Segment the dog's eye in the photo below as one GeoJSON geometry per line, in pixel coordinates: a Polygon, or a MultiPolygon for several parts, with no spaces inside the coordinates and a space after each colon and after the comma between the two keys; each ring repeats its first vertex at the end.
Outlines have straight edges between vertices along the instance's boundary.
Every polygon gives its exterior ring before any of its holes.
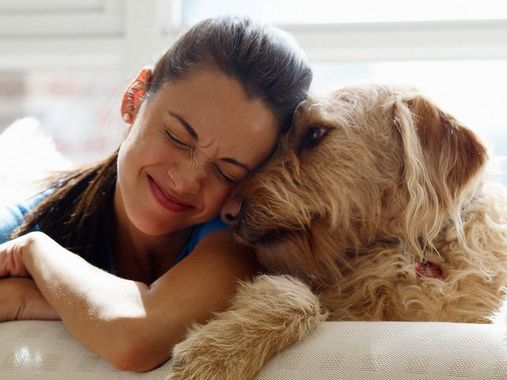
{"type": "Polygon", "coordinates": [[[300,148],[304,148],[308,149],[317,146],[327,134],[329,132],[329,128],[321,126],[314,126],[307,129],[301,141],[300,148]]]}

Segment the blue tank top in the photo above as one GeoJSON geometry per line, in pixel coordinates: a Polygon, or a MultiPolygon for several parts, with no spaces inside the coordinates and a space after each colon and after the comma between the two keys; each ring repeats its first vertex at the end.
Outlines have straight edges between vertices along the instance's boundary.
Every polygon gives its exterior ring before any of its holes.
{"type": "MultiPolygon", "coordinates": [[[[4,207],[0,207],[0,244],[8,240],[11,233],[23,223],[25,214],[31,210],[52,192],[52,189],[48,189],[24,201],[11,206],[4,207]]],[[[218,217],[207,222],[194,226],[190,238],[186,245],[176,258],[176,263],[178,263],[191,253],[200,241],[207,235],[213,232],[228,228],[218,217]]],[[[112,250],[110,247],[107,258],[108,268],[102,268],[111,273],[116,273],[112,250]]],[[[33,230],[39,230],[38,225],[33,230]]]]}

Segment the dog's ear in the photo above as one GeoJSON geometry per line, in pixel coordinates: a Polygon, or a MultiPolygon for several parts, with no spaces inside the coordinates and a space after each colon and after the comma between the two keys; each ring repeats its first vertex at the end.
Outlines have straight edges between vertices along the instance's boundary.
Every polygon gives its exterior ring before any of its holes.
{"type": "Polygon", "coordinates": [[[448,188],[454,196],[484,166],[487,158],[486,149],[473,132],[458,122],[455,118],[441,110],[422,95],[407,101],[413,119],[415,128],[426,163],[433,181],[444,181],[448,188]]]}
{"type": "Polygon", "coordinates": [[[420,238],[423,238],[423,247],[431,245],[449,216],[459,224],[461,202],[466,199],[461,195],[469,195],[473,193],[474,186],[477,182],[473,180],[485,165],[487,157],[486,150],[474,133],[420,95],[397,98],[394,112],[395,124],[400,133],[403,150],[403,177],[408,198],[404,214],[405,235],[411,247],[422,256],[420,238]],[[464,191],[469,188],[473,191],[464,191]]]}
{"type": "Polygon", "coordinates": [[[449,196],[454,200],[468,182],[484,167],[487,157],[486,149],[473,132],[460,123],[450,115],[444,112],[427,99],[418,95],[398,102],[395,111],[395,120],[403,140],[406,170],[410,172],[406,174],[416,177],[424,177],[425,182],[430,182],[435,191],[442,196],[449,196]]]}

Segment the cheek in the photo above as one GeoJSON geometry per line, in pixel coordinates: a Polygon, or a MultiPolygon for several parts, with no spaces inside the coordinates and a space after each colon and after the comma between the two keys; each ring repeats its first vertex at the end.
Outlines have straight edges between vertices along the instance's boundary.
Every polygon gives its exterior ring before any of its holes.
{"type": "Polygon", "coordinates": [[[143,163],[139,160],[143,158],[140,156],[135,148],[135,144],[132,144],[130,140],[125,140],[120,147],[118,155],[117,167],[118,171],[118,181],[123,182],[127,181],[132,178],[135,172],[137,172],[139,167],[143,163]]]}
{"type": "Polygon", "coordinates": [[[232,186],[226,185],[217,179],[211,178],[204,184],[203,189],[204,189],[203,194],[204,202],[206,206],[207,212],[214,215],[220,212],[221,209],[228,197],[232,190],[232,186]]]}
{"type": "Polygon", "coordinates": [[[132,160],[132,156],[135,156],[139,148],[142,143],[142,136],[139,132],[139,128],[135,123],[128,132],[120,146],[118,159],[119,163],[123,166],[128,166],[132,160]]]}
{"type": "Polygon", "coordinates": [[[176,156],[176,152],[170,148],[162,136],[156,133],[136,133],[139,131],[133,130],[126,138],[121,145],[118,158],[119,166],[123,167],[124,171],[131,173],[137,172],[147,166],[160,164],[169,161],[176,156]]]}
{"type": "Polygon", "coordinates": [[[129,160],[129,149],[126,143],[126,141],[124,141],[121,145],[118,153],[117,164],[117,173],[118,181],[121,183],[128,174],[127,169],[129,166],[128,162],[129,160]]]}

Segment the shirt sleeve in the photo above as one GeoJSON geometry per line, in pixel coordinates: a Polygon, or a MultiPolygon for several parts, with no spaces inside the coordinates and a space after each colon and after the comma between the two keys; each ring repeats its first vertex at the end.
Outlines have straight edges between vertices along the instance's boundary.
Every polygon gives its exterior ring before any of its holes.
{"type": "Polygon", "coordinates": [[[217,217],[214,219],[196,226],[192,233],[189,241],[185,247],[176,259],[176,264],[180,261],[193,251],[199,242],[206,236],[211,233],[229,228],[226,224],[221,221],[220,217],[217,217]]]}
{"type": "Polygon", "coordinates": [[[1,208],[0,209],[0,244],[6,242],[13,231],[23,223],[25,215],[45,198],[49,195],[50,191],[46,189],[46,191],[41,192],[26,200],[17,204],[1,208]]]}

